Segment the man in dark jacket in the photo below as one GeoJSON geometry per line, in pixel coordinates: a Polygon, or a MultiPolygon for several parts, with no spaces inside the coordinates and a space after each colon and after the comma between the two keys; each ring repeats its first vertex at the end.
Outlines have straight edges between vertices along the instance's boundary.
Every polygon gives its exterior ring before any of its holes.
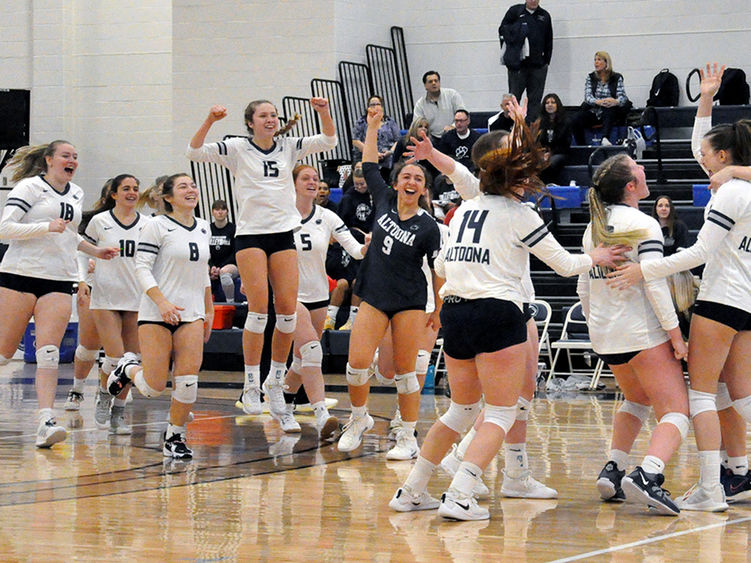
{"type": "Polygon", "coordinates": [[[501,63],[507,67],[509,90],[519,101],[525,89],[529,100],[529,109],[528,118],[530,122],[537,118],[553,47],[553,34],[550,14],[539,6],[539,0],[527,0],[522,4],[511,6],[505,15],[499,28],[502,56],[501,63]]]}

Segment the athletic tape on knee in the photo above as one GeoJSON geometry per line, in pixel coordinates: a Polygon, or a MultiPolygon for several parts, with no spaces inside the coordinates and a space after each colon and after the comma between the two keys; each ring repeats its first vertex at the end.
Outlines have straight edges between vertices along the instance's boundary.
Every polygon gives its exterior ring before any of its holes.
{"type": "Polygon", "coordinates": [[[258,313],[249,311],[244,325],[245,330],[247,330],[252,333],[259,334],[263,334],[268,320],[268,313],[258,313]]]}
{"type": "Polygon", "coordinates": [[[99,350],[91,350],[79,344],[75,351],[75,359],[82,361],[93,361],[97,360],[99,350]]]}
{"type": "Polygon", "coordinates": [[[491,405],[486,403],[484,410],[484,422],[494,424],[504,430],[505,434],[509,431],[513,425],[516,419],[516,405],[510,406],[501,406],[491,405]]]}
{"type": "Polygon", "coordinates": [[[322,364],[323,354],[321,345],[319,341],[310,341],[300,347],[301,361],[302,367],[309,367],[320,368],[322,364]]]}
{"type": "Polygon", "coordinates": [[[718,411],[724,410],[729,408],[733,406],[733,402],[730,396],[728,388],[726,384],[722,382],[718,382],[718,387],[716,399],[716,406],[718,411]]]}
{"type": "Polygon", "coordinates": [[[157,397],[161,395],[163,391],[157,390],[153,388],[146,382],[143,374],[143,370],[139,370],[133,378],[133,383],[135,386],[144,397],[151,398],[157,397]]]}
{"type": "Polygon", "coordinates": [[[174,381],[175,387],[171,395],[174,400],[184,404],[192,404],[196,402],[198,385],[198,375],[183,375],[181,376],[175,376],[174,381]]]}
{"type": "Polygon", "coordinates": [[[346,370],[346,377],[347,383],[353,386],[360,386],[365,385],[368,381],[370,374],[368,368],[358,369],[352,368],[349,363],[347,363],[346,370]]]}
{"type": "Polygon", "coordinates": [[[298,357],[293,355],[293,359],[290,368],[291,372],[292,371],[299,374],[299,373],[303,366],[302,365],[302,359],[298,357]]]}
{"type": "Polygon", "coordinates": [[[643,423],[648,417],[650,413],[651,408],[650,406],[626,400],[625,399],[617,411],[627,413],[637,418],[643,423]]]}
{"type": "Polygon", "coordinates": [[[531,401],[524,398],[520,396],[517,402],[516,409],[516,420],[521,421],[528,421],[529,410],[531,406],[531,401]]]}
{"type": "Polygon", "coordinates": [[[289,334],[293,333],[296,327],[296,321],[297,317],[296,313],[292,313],[294,314],[288,315],[276,314],[276,319],[275,328],[280,332],[285,334],[289,334]]]}
{"type": "Polygon", "coordinates": [[[59,348],[54,345],[46,345],[36,350],[36,360],[38,368],[47,369],[54,369],[58,367],[59,363],[59,348]]]}
{"type": "Polygon", "coordinates": [[[685,440],[688,433],[690,423],[688,418],[685,414],[676,412],[668,412],[659,420],[659,424],[666,423],[674,425],[678,430],[681,436],[681,440],[685,440]]]}
{"type": "Polygon", "coordinates": [[[692,419],[698,415],[704,412],[717,410],[716,403],[716,395],[712,393],[701,392],[689,388],[688,394],[690,415],[692,419]]]}
{"type": "Polygon", "coordinates": [[[457,433],[462,434],[470,428],[479,414],[481,409],[482,401],[472,404],[459,404],[451,401],[449,408],[439,419],[443,424],[457,433]]]}
{"type": "Polygon", "coordinates": [[[11,358],[7,358],[4,356],[0,355],[0,366],[5,365],[6,365],[11,362],[11,358]]]}
{"type": "Polygon", "coordinates": [[[420,390],[420,385],[415,372],[414,371],[403,374],[395,374],[394,380],[398,395],[399,394],[409,394],[417,392],[420,390]]]}
{"type": "Polygon", "coordinates": [[[733,401],[732,405],[735,409],[747,422],[751,422],[751,396],[747,396],[739,399],[735,401],[733,401]]]}
{"type": "Polygon", "coordinates": [[[120,361],[121,357],[112,357],[105,355],[101,368],[102,372],[106,375],[108,375],[116,368],[119,361],[120,361]]]}
{"type": "Polygon", "coordinates": [[[430,361],[430,353],[425,350],[419,350],[417,356],[415,367],[415,372],[422,375],[427,373],[430,361]]]}

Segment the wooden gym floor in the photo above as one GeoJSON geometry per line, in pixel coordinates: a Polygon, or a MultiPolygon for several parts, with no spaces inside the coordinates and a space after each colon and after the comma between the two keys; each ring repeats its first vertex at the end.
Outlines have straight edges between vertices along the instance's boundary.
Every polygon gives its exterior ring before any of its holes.
{"type": "MultiPolygon", "coordinates": [[[[683,513],[676,518],[653,515],[635,504],[612,505],[599,502],[594,483],[605,458],[616,401],[603,395],[573,394],[535,400],[531,413],[528,442],[533,475],[559,491],[558,500],[507,499],[500,496],[502,456],[495,459],[484,476],[493,493],[489,522],[446,522],[432,511],[402,514],[392,512],[386,504],[410,471],[410,462],[388,462],[384,454],[392,444],[385,438],[395,402],[394,394],[372,393],[369,406],[377,421],[361,449],[350,455],[339,453],[333,444],[319,444],[309,416],[298,416],[304,430],[297,436],[284,435],[270,416],[247,417],[233,405],[238,392],[225,383],[240,383],[239,373],[202,372],[204,383],[187,436],[196,458],[189,463],[164,459],[160,447],[168,403],[166,397],[150,401],[138,397],[129,406],[134,431],[131,436],[111,436],[93,426],[94,376],[88,380],[80,416],[61,410],[73,371],[70,365],[62,366],[57,405],[58,419],[71,431],[67,440],[47,451],[34,448],[36,402],[33,387],[33,366],[14,361],[0,371],[0,561],[126,560],[131,561],[576,561],[749,561],[751,503],[735,505],[725,514],[683,513]]],[[[666,484],[676,497],[695,482],[699,473],[692,435],[668,466],[666,484]]],[[[421,437],[449,402],[444,396],[424,395],[419,430],[421,437]]],[[[438,470],[429,489],[437,496],[448,486],[450,479],[438,470]]],[[[644,454],[647,434],[644,430],[630,458],[635,465],[644,454]]],[[[344,393],[328,392],[341,401],[334,413],[346,420],[348,403],[344,393]]],[[[342,376],[328,378],[341,390],[342,376]]]]}

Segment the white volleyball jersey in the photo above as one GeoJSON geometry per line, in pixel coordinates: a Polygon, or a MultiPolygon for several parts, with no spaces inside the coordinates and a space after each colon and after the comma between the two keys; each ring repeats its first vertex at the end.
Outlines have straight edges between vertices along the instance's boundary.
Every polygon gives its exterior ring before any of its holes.
{"type": "MultiPolygon", "coordinates": [[[[648,350],[670,339],[666,331],[679,325],[666,279],[662,279],[639,283],[625,290],[608,287],[606,275],[611,269],[595,266],[586,273],[580,275],[577,288],[587,320],[591,342],[596,353],[610,354],[648,350]]],[[[630,260],[641,263],[643,268],[647,262],[659,260],[663,255],[663,235],[658,221],[625,204],[617,204],[607,207],[607,223],[616,233],[643,228],[648,234],[625,255],[630,260]]],[[[585,253],[595,248],[592,240],[590,223],[585,231],[582,242],[585,253]]]]}
{"type": "Polygon", "coordinates": [[[298,292],[298,300],[302,303],[314,303],[327,300],[329,296],[328,281],[325,267],[326,255],[332,235],[352,257],[359,260],[363,257],[361,250],[362,246],[351,234],[349,230],[338,215],[331,211],[315,204],[309,217],[303,219],[301,229],[295,233],[295,243],[297,250],[299,279],[298,292]]]}
{"type": "Polygon", "coordinates": [[[696,243],[689,248],[656,262],[642,265],[643,279],[648,280],[664,277],[678,271],[688,270],[706,262],[697,299],[719,303],[751,312],[751,183],[738,179],[733,179],[724,184],[716,193],[706,208],[705,221],[698,235],[696,243]]]}
{"type": "MultiPolygon", "coordinates": [[[[423,262],[422,269],[427,281],[427,294],[426,313],[431,313],[435,311],[435,294],[433,284],[433,278],[431,270],[428,263],[427,257],[423,257],[423,262]]],[[[441,237],[441,249],[445,245],[448,240],[449,234],[449,227],[438,221],[437,221],[441,237]]]]}
{"type": "Polygon", "coordinates": [[[140,214],[136,213],[136,219],[129,225],[122,224],[115,216],[111,209],[94,216],[85,230],[84,238],[95,245],[103,247],[117,247],[120,251],[120,255],[110,260],[96,260],[93,285],[91,295],[90,309],[99,309],[119,311],[139,311],[142,292],[135,275],[135,257],[140,234],[146,222],[140,214]]]}
{"type": "Polygon", "coordinates": [[[9,192],[0,222],[0,230],[8,234],[9,247],[0,265],[0,271],[34,278],[78,282],[77,248],[81,241],[77,231],[81,220],[84,191],[78,186],[69,182],[62,193],[58,192],[41,175],[22,180],[9,192]],[[49,222],[59,218],[70,221],[63,233],[53,233],[48,230],[49,222]]]}
{"type": "Polygon", "coordinates": [[[330,150],[336,146],[336,138],[319,135],[299,138],[291,137],[279,137],[268,151],[259,148],[248,138],[234,138],[215,143],[205,144],[200,148],[195,149],[188,147],[187,156],[190,160],[219,163],[229,169],[235,179],[233,192],[238,203],[237,235],[276,233],[297,230],[300,226],[301,218],[296,208],[296,197],[292,175],[293,170],[299,160],[312,153],[330,150]]]}
{"type": "Polygon", "coordinates": [[[136,254],[136,273],[142,293],[139,311],[139,321],[163,322],[158,307],[145,292],[156,285],[171,303],[185,309],[179,312],[183,323],[205,318],[205,291],[210,285],[208,262],[209,256],[210,226],[204,219],[196,218],[192,228],[186,227],[168,215],[159,215],[148,220],[141,232],[136,254]]]}
{"type": "Polygon", "coordinates": [[[465,202],[458,208],[450,225],[450,237],[442,252],[442,268],[446,282],[440,292],[441,296],[454,295],[469,299],[494,298],[512,301],[520,307],[525,300],[525,295],[522,289],[522,279],[528,264],[528,252],[532,252],[562,276],[570,276],[584,272],[593,265],[589,255],[571,255],[551,236],[539,215],[521,202],[502,196],[482,194],[465,202]]]}

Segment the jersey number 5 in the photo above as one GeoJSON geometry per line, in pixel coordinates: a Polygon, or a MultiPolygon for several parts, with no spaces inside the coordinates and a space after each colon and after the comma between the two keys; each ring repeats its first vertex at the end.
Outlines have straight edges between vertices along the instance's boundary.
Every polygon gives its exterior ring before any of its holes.
{"type": "Polygon", "coordinates": [[[461,243],[466,228],[473,230],[472,242],[476,244],[480,242],[481,233],[483,226],[488,214],[488,210],[473,210],[463,216],[462,222],[457,237],[457,243],[461,243]]]}
{"type": "Polygon", "coordinates": [[[276,161],[263,161],[264,171],[264,177],[279,177],[279,172],[278,165],[276,161]]]}
{"type": "Polygon", "coordinates": [[[190,242],[189,244],[188,242],[189,250],[189,260],[192,261],[198,261],[199,259],[199,249],[198,244],[194,242],[190,242]]]}
{"type": "Polygon", "coordinates": [[[311,237],[309,233],[302,233],[301,232],[300,237],[302,243],[302,247],[301,250],[304,251],[308,251],[312,249],[312,244],[311,237]]]}

